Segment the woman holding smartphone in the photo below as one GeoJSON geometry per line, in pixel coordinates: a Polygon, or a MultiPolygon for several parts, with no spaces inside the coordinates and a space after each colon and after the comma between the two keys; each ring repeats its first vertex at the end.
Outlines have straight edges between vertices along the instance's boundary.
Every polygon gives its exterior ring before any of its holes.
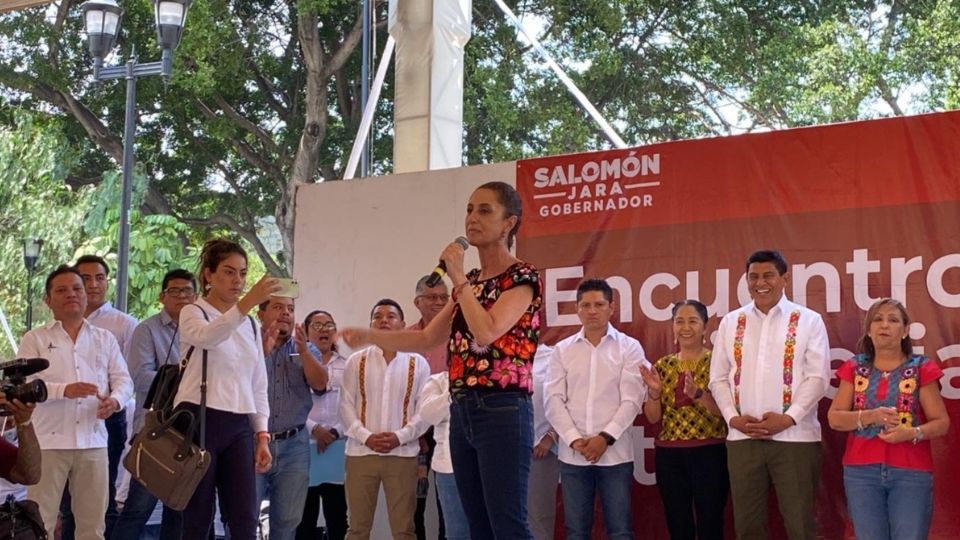
{"type": "Polygon", "coordinates": [[[257,530],[257,510],[255,473],[269,470],[272,460],[269,449],[267,380],[261,333],[249,311],[281,289],[276,278],[265,276],[244,295],[247,271],[247,254],[239,244],[223,239],[214,239],[205,243],[201,252],[199,275],[202,297],[181,310],[179,325],[183,355],[192,350],[176,396],[176,406],[198,413],[200,407],[203,351],[208,355],[206,402],[206,447],[211,463],[183,514],[183,539],[188,540],[207,539],[214,516],[214,495],[219,494],[222,515],[233,539],[255,540],[257,530]]]}

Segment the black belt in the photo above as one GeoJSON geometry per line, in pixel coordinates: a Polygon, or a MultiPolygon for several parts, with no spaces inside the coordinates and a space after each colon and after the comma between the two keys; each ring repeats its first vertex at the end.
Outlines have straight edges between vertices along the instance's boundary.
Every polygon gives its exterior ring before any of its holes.
{"type": "Polygon", "coordinates": [[[278,432],[270,433],[270,441],[276,441],[285,440],[293,437],[301,431],[305,426],[303,423],[293,428],[283,431],[278,432]]]}

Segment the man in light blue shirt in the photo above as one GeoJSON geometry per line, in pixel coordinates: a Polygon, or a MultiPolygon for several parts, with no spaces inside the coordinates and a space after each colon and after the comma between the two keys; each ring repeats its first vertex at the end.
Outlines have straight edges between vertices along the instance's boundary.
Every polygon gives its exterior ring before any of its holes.
{"type": "MultiPolygon", "coordinates": [[[[196,300],[196,281],[192,273],[183,269],[174,269],[164,276],[159,299],[163,306],[161,311],[140,323],[133,333],[127,361],[129,370],[134,383],[137,407],[135,412],[133,430],[134,434],[143,428],[145,413],[144,402],[157,371],[162,365],[178,363],[180,358],[178,332],[179,315],[182,308],[196,300]]],[[[131,479],[128,495],[123,508],[112,531],[111,539],[124,540],[139,538],[158,501],[136,479],[131,479]]],[[[164,507],[160,530],[160,540],[180,540],[182,519],[180,512],[164,507]]]]}
{"type": "Polygon", "coordinates": [[[294,299],[273,295],[268,301],[260,305],[258,313],[264,332],[263,342],[268,384],[270,450],[274,464],[268,472],[257,474],[258,501],[270,497],[270,536],[272,540],[293,540],[302,516],[309,482],[309,432],[305,428],[307,417],[313,405],[311,388],[322,391],[327,387],[328,373],[308,345],[305,329],[294,322],[294,299]]]}

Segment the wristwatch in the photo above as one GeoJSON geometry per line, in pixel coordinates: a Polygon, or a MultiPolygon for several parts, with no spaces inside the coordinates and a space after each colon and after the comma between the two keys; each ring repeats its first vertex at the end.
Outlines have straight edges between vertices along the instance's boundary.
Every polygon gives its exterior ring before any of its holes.
{"type": "Polygon", "coordinates": [[[602,430],[599,434],[606,442],[608,446],[611,446],[615,444],[616,440],[613,436],[603,431],[602,430]]]}
{"type": "Polygon", "coordinates": [[[912,441],[913,444],[917,444],[919,442],[924,439],[924,434],[920,427],[916,426],[915,428],[914,426],[914,437],[912,441]]]}
{"type": "Polygon", "coordinates": [[[693,398],[694,400],[698,400],[703,396],[705,392],[702,388],[698,388],[695,393],[693,398]]]}

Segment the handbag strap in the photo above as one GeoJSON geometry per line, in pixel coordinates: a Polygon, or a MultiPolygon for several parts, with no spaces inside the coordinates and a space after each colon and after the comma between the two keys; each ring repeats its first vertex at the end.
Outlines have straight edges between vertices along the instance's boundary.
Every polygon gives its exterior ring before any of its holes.
{"type": "Polygon", "coordinates": [[[206,412],[207,377],[208,355],[207,348],[203,350],[202,365],[202,376],[200,388],[200,408],[199,412],[200,418],[200,423],[199,427],[200,431],[199,438],[199,445],[202,452],[205,448],[205,436],[206,432],[205,428],[206,412]]]}
{"type": "MultiPolygon", "coordinates": [[[[208,366],[208,351],[205,347],[202,352],[202,370],[200,389],[199,428],[199,446],[201,450],[205,450],[205,438],[207,382],[208,366]]],[[[256,328],[256,324],[252,316],[248,315],[247,318],[249,319],[254,336],[255,342],[258,342],[258,333],[256,328]]],[[[185,370],[187,364],[195,347],[191,346],[181,366],[181,370],[185,370]]],[[[209,318],[207,313],[201,306],[194,304],[202,313],[206,321],[209,322],[209,318]]]]}

